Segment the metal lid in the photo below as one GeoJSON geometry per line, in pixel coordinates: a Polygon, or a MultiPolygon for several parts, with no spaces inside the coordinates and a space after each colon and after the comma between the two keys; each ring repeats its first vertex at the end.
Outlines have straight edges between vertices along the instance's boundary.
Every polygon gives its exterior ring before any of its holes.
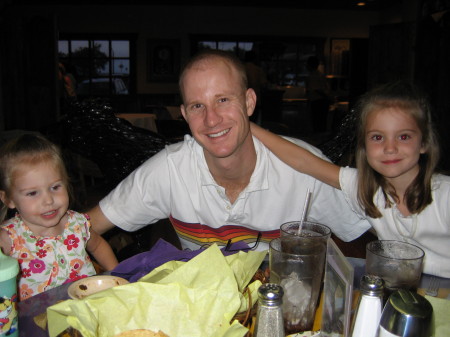
{"type": "Polygon", "coordinates": [[[388,331],[402,337],[430,337],[431,320],[433,309],[429,301],[424,297],[412,291],[404,289],[400,289],[392,294],[386,304],[380,320],[380,325],[382,326],[388,331]]]}
{"type": "Polygon", "coordinates": [[[271,283],[268,283],[261,285],[258,290],[258,296],[262,304],[270,306],[274,306],[281,305],[284,292],[281,286],[277,284],[271,283]]]}
{"type": "Polygon", "coordinates": [[[431,304],[422,296],[414,292],[404,289],[400,289],[392,294],[389,300],[392,304],[395,309],[401,313],[413,316],[420,318],[431,316],[433,310],[431,304]]]}
{"type": "Polygon", "coordinates": [[[361,277],[360,286],[360,290],[362,294],[372,296],[379,296],[383,294],[384,288],[384,280],[377,276],[373,275],[364,275],[361,277]]]}

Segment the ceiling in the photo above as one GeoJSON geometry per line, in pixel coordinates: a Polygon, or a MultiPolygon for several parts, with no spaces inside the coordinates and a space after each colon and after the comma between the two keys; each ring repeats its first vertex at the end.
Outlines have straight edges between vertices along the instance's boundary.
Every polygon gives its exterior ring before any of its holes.
{"type": "Polygon", "coordinates": [[[365,0],[366,6],[362,7],[355,5],[360,1],[352,0],[279,0],[275,1],[271,4],[264,1],[249,0],[245,1],[241,0],[229,0],[225,2],[217,2],[209,0],[154,0],[152,1],[146,0],[67,0],[63,1],[59,0],[7,0],[7,4],[22,5],[56,5],[61,6],[68,5],[72,6],[97,5],[103,5],[107,6],[116,5],[164,5],[168,6],[172,5],[189,6],[229,6],[256,7],[288,8],[311,9],[334,10],[383,10],[403,4],[403,0],[365,0]]]}

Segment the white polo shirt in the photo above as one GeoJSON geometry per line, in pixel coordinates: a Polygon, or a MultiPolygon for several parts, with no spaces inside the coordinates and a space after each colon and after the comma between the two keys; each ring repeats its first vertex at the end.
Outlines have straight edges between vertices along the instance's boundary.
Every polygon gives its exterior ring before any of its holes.
{"type": "Polygon", "coordinates": [[[340,169],[340,185],[350,205],[362,218],[366,218],[376,231],[380,240],[394,240],[405,241],[420,247],[425,251],[424,264],[424,272],[430,274],[435,274],[443,277],[450,278],[450,210],[449,206],[450,194],[450,177],[438,174],[434,175],[432,179],[432,194],[433,202],[424,209],[421,213],[408,216],[403,216],[396,206],[389,208],[384,208],[385,201],[380,188],[374,196],[374,202],[383,216],[377,219],[366,216],[357,199],[357,184],[358,174],[356,169],[347,167],[340,169]]]}
{"type": "MultiPolygon", "coordinates": [[[[296,171],[282,162],[257,139],[253,138],[257,155],[257,163],[249,184],[241,193],[233,205],[229,202],[224,189],[215,182],[207,167],[202,147],[188,134],[182,142],[170,145],[144,163],[127,177],[108,195],[100,203],[100,207],[108,219],[117,226],[128,231],[134,231],[162,219],[169,218],[179,236],[183,248],[197,249],[201,246],[213,243],[226,244],[228,240],[236,241],[245,240],[251,245],[261,232],[261,238],[257,250],[267,249],[269,241],[279,236],[279,228],[284,222],[300,220],[308,187],[312,193],[309,212],[307,219],[328,225],[338,237],[346,241],[353,240],[370,228],[370,224],[351,211],[344,198],[342,192],[296,171]]],[[[318,155],[322,155],[319,150],[302,141],[289,139],[309,149],[318,155]]]]}

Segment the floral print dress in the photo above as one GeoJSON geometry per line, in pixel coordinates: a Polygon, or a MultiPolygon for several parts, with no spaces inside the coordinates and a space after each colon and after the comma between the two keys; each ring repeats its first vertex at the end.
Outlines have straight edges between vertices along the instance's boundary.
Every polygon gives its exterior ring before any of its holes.
{"type": "Polygon", "coordinates": [[[68,210],[68,221],[62,234],[57,236],[43,237],[34,235],[24,223],[19,214],[7,221],[2,227],[7,231],[12,243],[10,255],[19,261],[21,272],[19,279],[19,300],[24,300],[32,296],[63,284],[96,274],[93,264],[86,250],[86,246],[90,236],[90,222],[87,214],[82,214],[68,210]]]}

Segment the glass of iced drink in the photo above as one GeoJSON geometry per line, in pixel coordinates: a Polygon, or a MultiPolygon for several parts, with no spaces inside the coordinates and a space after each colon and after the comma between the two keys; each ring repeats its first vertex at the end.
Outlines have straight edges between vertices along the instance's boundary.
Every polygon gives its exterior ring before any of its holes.
{"type": "Polygon", "coordinates": [[[320,239],[311,239],[314,240],[324,241],[326,242],[331,235],[331,229],[327,226],[318,223],[307,221],[291,221],[293,222],[288,222],[281,225],[280,230],[280,236],[284,237],[288,235],[295,235],[305,237],[309,237],[318,238],[320,239]]]}
{"type": "MultiPolygon", "coordinates": [[[[271,240],[269,254],[270,282],[280,284],[283,288],[284,292],[283,301],[283,315],[286,335],[311,330],[314,322],[315,313],[317,306],[322,283],[326,254],[327,242],[332,232],[325,225],[319,233],[311,232],[310,223],[304,222],[302,233],[289,234],[283,233],[280,238],[271,240]]],[[[315,227],[320,224],[314,224],[315,227]]]]}
{"type": "Polygon", "coordinates": [[[412,244],[406,242],[391,240],[379,240],[370,242],[366,246],[366,273],[381,277],[385,282],[385,288],[389,294],[398,289],[404,289],[417,290],[422,272],[422,266],[425,253],[421,248],[412,244]]]}

